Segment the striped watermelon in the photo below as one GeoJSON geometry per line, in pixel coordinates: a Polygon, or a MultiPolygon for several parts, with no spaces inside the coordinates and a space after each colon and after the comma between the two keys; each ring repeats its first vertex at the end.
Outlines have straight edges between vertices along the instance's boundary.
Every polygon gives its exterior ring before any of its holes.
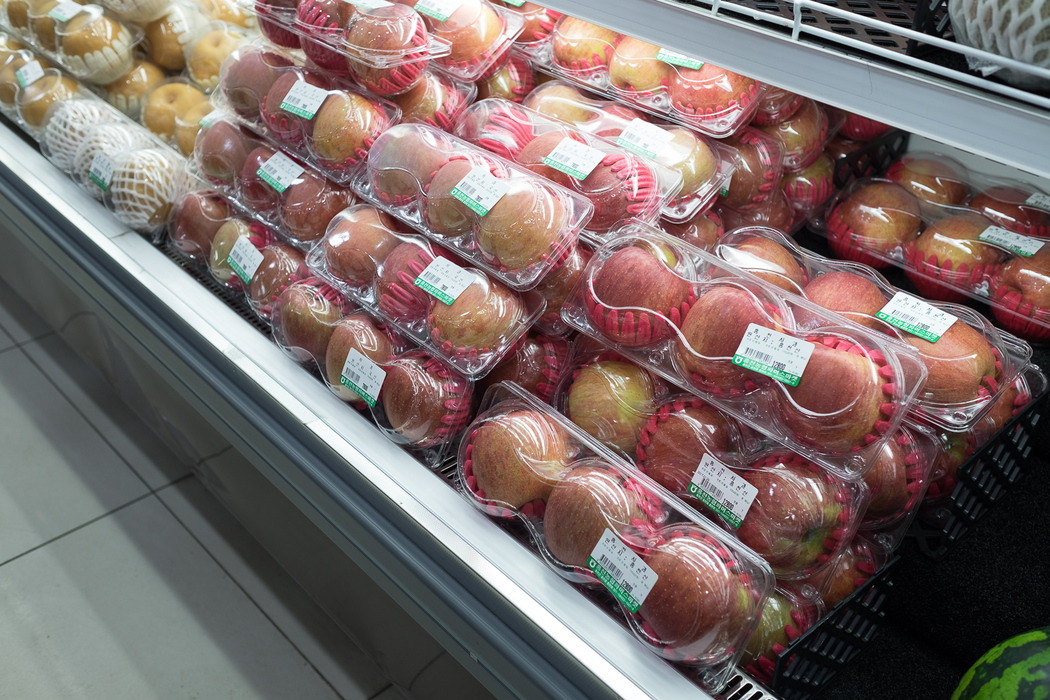
{"type": "Polygon", "coordinates": [[[1050,697],[1050,626],[1014,637],[996,646],[982,656],[966,673],[950,700],[1036,700],[1050,697]]]}

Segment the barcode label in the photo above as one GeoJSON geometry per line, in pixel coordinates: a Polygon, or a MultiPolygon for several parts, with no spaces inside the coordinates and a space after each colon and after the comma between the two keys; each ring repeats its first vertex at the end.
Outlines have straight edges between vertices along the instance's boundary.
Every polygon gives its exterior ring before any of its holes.
{"type": "Polygon", "coordinates": [[[377,399],[386,375],[384,370],[356,349],[352,348],[349,351],[340,374],[340,383],[353,391],[372,407],[375,407],[377,399]]]}
{"type": "Polygon", "coordinates": [[[770,377],[791,386],[797,386],[813,352],[813,344],[808,342],[751,322],[733,357],[734,364],[770,377]]]}
{"type": "Polygon", "coordinates": [[[299,80],[290,88],[279,108],[311,121],[329,93],[323,89],[315,86],[304,80],[299,80]]]}
{"type": "Polygon", "coordinates": [[[290,185],[294,183],[304,171],[304,168],[282,152],[277,152],[262,165],[256,172],[258,176],[269,184],[278,192],[283,193],[290,185]]]}
{"type": "Polygon", "coordinates": [[[895,327],[934,343],[938,340],[958,318],[933,306],[922,300],[899,291],[876,315],[876,317],[895,327]]]}
{"type": "Polygon", "coordinates": [[[29,62],[15,72],[16,79],[19,85],[24,88],[32,84],[44,75],[44,71],[41,65],[38,61],[34,60],[29,62]]]}
{"type": "Polygon", "coordinates": [[[1025,257],[1030,257],[1042,248],[1043,242],[1008,230],[997,226],[989,226],[979,235],[979,239],[1025,257]]]}
{"type": "Polygon", "coordinates": [[[445,258],[436,257],[422,272],[414,281],[414,284],[430,294],[446,305],[451,305],[475,279],[472,274],[445,258]]]}
{"type": "Polygon", "coordinates": [[[658,575],[611,530],[607,528],[588,559],[588,566],[618,601],[632,613],[636,613],[657,581],[658,575]]]}
{"type": "Polygon", "coordinates": [[[1035,193],[1026,199],[1025,204],[1045,211],[1050,212],[1050,196],[1042,193],[1035,193]]]}
{"type": "Polygon", "coordinates": [[[367,11],[389,6],[393,3],[388,2],[385,0],[346,0],[350,4],[362,10],[367,11]]]}
{"type": "Polygon", "coordinates": [[[480,216],[485,216],[491,209],[508,191],[508,185],[506,181],[493,176],[488,167],[481,165],[473,168],[450,192],[454,197],[480,216]]]}
{"type": "Polygon", "coordinates": [[[65,0],[57,5],[48,12],[48,16],[58,22],[66,22],[78,14],[83,10],[83,6],[72,0],[65,0]]]}
{"type": "Polygon", "coordinates": [[[656,57],[659,60],[669,64],[694,69],[700,69],[704,64],[704,62],[676,52],[661,48],[656,57]]]}
{"type": "Polygon", "coordinates": [[[673,134],[658,126],[641,119],[635,118],[627,127],[616,140],[616,144],[647,157],[655,158],[674,138],[673,134]]]}
{"type": "Polygon", "coordinates": [[[88,174],[88,179],[96,185],[103,191],[107,191],[113,176],[115,168],[115,163],[104,154],[99,153],[94,157],[90,166],[88,174]]]}
{"type": "Polygon", "coordinates": [[[710,454],[705,454],[692,478],[688,487],[689,493],[715,512],[734,528],[739,528],[758,492],[757,488],[739,476],[710,454]]]}
{"type": "Polygon", "coordinates": [[[217,110],[213,110],[198,121],[199,125],[204,128],[209,128],[212,126],[223,116],[221,111],[217,110]]]}
{"type": "Polygon", "coordinates": [[[584,180],[605,157],[604,153],[570,137],[566,137],[541,161],[546,165],[580,180],[584,180]]]}
{"type": "Polygon", "coordinates": [[[463,0],[420,0],[415,4],[414,9],[421,14],[428,16],[439,21],[445,21],[463,4],[463,0]]]}
{"type": "Polygon", "coordinates": [[[252,244],[247,236],[240,236],[234,244],[227,258],[227,263],[244,283],[248,284],[263,261],[263,254],[252,244]]]}

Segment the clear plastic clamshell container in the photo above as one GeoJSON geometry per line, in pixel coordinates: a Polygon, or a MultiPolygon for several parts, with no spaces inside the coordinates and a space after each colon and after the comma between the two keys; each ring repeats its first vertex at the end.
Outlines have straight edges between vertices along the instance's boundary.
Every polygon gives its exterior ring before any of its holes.
{"type": "MultiPolygon", "coordinates": [[[[77,13],[64,20],[65,14],[55,18],[54,32],[57,48],[57,58],[75,77],[90,83],[102,85],[112,82],[128,72],[134,63],[134,51],[145,35],[140,28],[110,17],[99,5],[84,5],[77,13]]],[[[60,11],[57,4],[52,13],[60,11]]]]}
{"type": "Polygon", "coordinates": [[[758,620],[774,581],[768,566],[752,552],[696,514],[662,488],[601,447],[550,408],[513,383],[501,383],[487,390],[478,418],[466,429],[459,451],[458,484],[468,501],[499,522],[524,524],[532,548],[559,575],[582,588],[607,592],[611,610],[648,649],[678,666],[706,690],[713,691],[725,684],[758,620]]]}
{"type": "Polygon", "coordinates": [[[905,413],[915,405],[927,373],[916,349],[851,322],[771,283],[651,227],[634,223],[595,252],[574,295],[562,310],[563,319],[571,326],[613,348],[679,386],[697,394],[767,436],[838,475],[853,478],[868,469],[877,449],[895,432],[905,413]]]}

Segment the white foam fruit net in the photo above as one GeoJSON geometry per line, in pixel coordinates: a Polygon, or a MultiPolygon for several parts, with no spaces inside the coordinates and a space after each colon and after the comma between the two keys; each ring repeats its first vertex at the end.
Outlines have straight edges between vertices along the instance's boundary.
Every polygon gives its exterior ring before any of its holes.
{"type": "MultiPolygon", "coordinates": [[[[962,44],[1039,67],[1050,68],[1050,0],[949,0],[948,8],[956,40],[962,44]]],[[[1003,69],[994,73],[1021,88],[1050,88],[1050,81],[1012,69],[1003,69]]],[[[982,67],[971,65],[975,70],[982,67]]]]}
{"type": "Polygon", "coordinates": [[[151,144],[149,138],[135,127],[120,123],[110,123],[92,127],[74,156],[71,172],[80,184],[95,198],[101,200],[105,193],[95,184],[88,177],[93,160],[100,153],[112,156],[121,152],[141,149],[151,144]]]}
{"type": "Polygon", "coordinates": [[[116,216],[131,228],[141,232],[148,232],[165,223],[174,202],[186,189],[185,161],[172,151],[160,149],[143,149],[120,157],[109,186],[110,203],[116,216]]]}
{"type": "Polygon", "coordinates": [[[53,163],[59,168],[68,172],[72,168],[76,153],[92,127],[99,124],[119,121],[120,117],[112,107],[95,100],[80,99],[57,103],[47,120],[42,139],[45,152],[53,163]]]}

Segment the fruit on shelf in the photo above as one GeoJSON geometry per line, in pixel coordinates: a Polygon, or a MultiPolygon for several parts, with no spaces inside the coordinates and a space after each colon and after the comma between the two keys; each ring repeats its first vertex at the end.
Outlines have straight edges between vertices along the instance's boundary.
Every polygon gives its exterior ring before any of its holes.
{"type": "Polygon", "coordinates": [[[399,438],[418,448],[430,448],[451,440],[462,431],[470,419],[472,396],[472,384],[439,360],[429,357],[422,353],[409,353],[389,361],[384,367],[386,375],[380,395],[386,422],[399,438]]]}
{"type": "Polygon", "coordinates": [[[176,145],[181,155],[188,157],[192,155],[197,136],[201,129],[200,122],[214,110],[209,102],[202,102],[190,109],[183,119],[176,119],[175,138],[176,145]]]}
{"type": "Polygon", "coordinates": [[[225,22],[249,29],[254,23],[254,18],[249,11],[237,5],[235,0],[201,0],[199,6],[201,11],[207,19],[225,22]]]}
{"type": "Polygon", "coordinates": [[[202,263],[207,262],[214,237],[221,226],[225,224],[232,214],[232,210],[225,199],[218,195],[207,191],[188,193],[177,205],[169,230],[170,239],[182,253],[202,263]]]}
{"type": "MultiPolygon", "coordinates": [[[[455,122],[468,104],[467,99],[457,86],[452,83],[440,73],[427,71],[417,83],[405,92],[389,98],[402,110],[401,121],[422,123],[451,132],[454,128],[455,122]]],[[[481,86],[479,81],[479,100],[481,86]]],[[[512,58],[508,66],[516,59],[512,58]]]]}
{"type": "Polygon", "coordinates": [[[184,160],[167,149],[149,148],[118,156],[109,186],[108,195],[113,214],[122,222],[136,231],[147,232],[157,230],[165,225],[176,200],[185,192],[187,183],[184,160]]]}
{"type": "Polygon", "coordinates": [[[1034,194],[1033,190],[1011,185],[995,185],[975,194],[966,206],[977,211],[990,219],[997,225],[1019,234],[1050,239],[1050,212],[1025,203],[1034,194]]]}
{"type": "Polygon", "coordinates": [[[693,132],[679,127],[672,127],[665,130],[673,137],[657,154],[656,161],[681,173],[683,179],[681,191],[676,201],[689,201],[699,192],[707,189],[717,175],[720,160],[711,147],[693,132]]]}
{"type": "Polygon", "coordinates": [[[209,269],[212,274],[219,282],[235,287],[240,286],[240,279],[227,261],[228,257],[239,238],[245,237],[250,238],[257,249],[266,244],[257,237],[253,237],[252,223],[242,218],[234,217],[226,220],[216,232],[211,242],[208,263],[209,269]]]}
{"type": "Polygon", "coordinates": [[[752,123],[757,126],[765,126],[779,123],[791,118],[805,102],[806,98],[781,88],[770,85],[769,84],[760,99],[752,123]]]}
{"type": "Polygon", "coordinates": [[[921,294],[927,298],[946,301],[961,301],[966,296],[944,285],[966,288],[977,286],[991,277],[1003,256],[1001,249],[979,240],[979,236],[990,226],[990,221],[974,212],[947,216],[930,225],[919,238],[904,246],[905,273],[921,294]]]}
{"type": "Polygon", "coordinates": [[[212,182],[232,185],[248,159],[248,150],[254,142],[237,124],[221,119],[210,126],[202,128],[195,147],[200,169],[204,176],[212,182]]]}
{"type": "Polygon", "coordinates": [[[42,77],[21,90],[16,98],[16,104],[19,115],[31,131],[36,132],[43,127],[46,113],[52,105],[72,99],[80,93],[80,87],[76,81],[61,75],[57,71],[47,73],[42,77]]]}
{"type": "Polygon", "coordinates": [[[527,316],[527,311],[521,296],[501,283],[491,279],[478,270],[468,268],[464,270],[474,279],[450,306],[438,300],[431,305],[427,318],[427,328],[432,341],[444,355],[459,358],[471,358],[499,351],[518,334],[527,316]]]}
{"type": "Polygon", "coordinates": [[[423,18],[405,4],[394,4],[365,11],[356,11],[349,20],[344,40],[345,45],[350,49],[347,54],[347,64],[352,74],[361,85],[377,95],[386,96],[399,94],[415,85],[430,61],[426,57],[429,39],[423,18]],[[385,65],[384,59],[395,59],[392,65],[385,65]],[[380,57],[379,66],[371,65],[380,57]]]}
{"type": "Polygon", "coordinates": [[[574,86],[559,82],[550,82],[539,86],[525,98],[523,105],[540,113],[555,119],[572,124],[582,124],[596,117],[596,110],[586,105],[587,98],[574,86]]]}
{"type": "Polygon", "coordinates": [[[691,282],[687,279],[688,269],[675,262],[675,253],[666,251],[654,245],[641,244],[617,250],[605,261],[587,283],[583,292],[591,321],[601,333],[610,339],[629,347],[642,347],[670,339],[674,333],[673,327],[680,326],[695,302],[695,291],[691,282]]]}
{"type": "Polygon", "coordinates": [[[515,43],[527,45],[542,41],[550,35],[561,14],[537,4],[530,2],[524,2],[519,5],[516,1],[493,0],[494,4],[508,9],[522,15],[525,23],[521,34],[515,39],[515,43]]]}
{"type": "Polygon", "coordinates": [[[835,193],[834,176],[834,161],[826,153],[822,153],[808,166],[799,171],[785,173],[781,181],[781,188],[793,208],[799,210],[808,212],[812,211],[825,202],[835,193]]]}
{"type": "Polygon", "coordinates": [[[385,132],[377,141],[369,155],[369,172],[376,195],[384,202],[398,206],[403,206],[419,198],[427,188],[434,174],[449,158],[434,133],[417,130],[408,124],[394,126],[385,132]]]}
{"type": "Polygon", "coordinates": [[[29,23],[30,33],[34,38],[37,45],[45,51],[53,54],[57,51],[56,28],[56,23],[49,13],[58,3],[54,0],[46,0],[35,4],[29,15],[29,23]]]}
{"type": "Polygon", "coordinates": [[[807,275],[796,257],[780,243],[761,235],[734,235],[732,242],[721,241],[716,249],[719,256],[731,264],[752,273],[759,278],[789,292],[797,294],[801,293],[807,282],[807,275]]]}
{"type": "Polygon", "coordinates": [[[696,215],[691,219],[682,223],[673,223],[666,220],[661,220],[660,224],[664,231],[694,246],[704,250],[709,250],[713,248],[717,241],[726,232],[721,217],[713,209],[696,215]]]}
{"type": "Polygon", "coordinates": [[[431,303],[434,299],[421,288],[415,285],[414,281],[433,260],[434,256],[427,245],[414,241],[400,243],[388,254],[382,264],[382,269],[376,284],[376,295],[380,309],[386,314],[398,321],[411,323],[425,319],[431,303]]]}
{"type": "Polygon", "coordinates": [[[158,86],[150,92],[142,109],[141,121],[149,130],[164,140],[169,142],[174,136],[176,120],[184,117],[194,106],[208,100],[207,96],[195,87],[182,82],[168,82],[158,86]]]}
{"type": "Polygon", "coordinates": [[[564,413],[582,430],[601,442],[628,455],[634,451],[641,432],[655,411],[656,393],[663,388],[649,372],[627,361],[602,359],[585,365],[576,371],[568,385],[564,413]]]}
{"type": "Polygon", "coordinates": [[[328,95],[318,110],[313,120],[303,125],[307,132],[313,151],[327,169],[339,171],[353,167],[366,158],[369,150],[381,133],[389,127],[389,119],[380,106],[362,95],[347,91],[334,91],[328,95]]]}
{"type": "Polygon", "coordinates": [[[246,39],[246,33],[241,29],[231,24],[204,34],[194,45],[187,59],[187,75],[207,91],[217,86],[219,80],[220,69],[224,62],[246,39]]]}
{"type": "MultiPolygon", "coordinates": [[[[841,132],[828,141],[826,145],[824,151],[831,159],[836,161],[865,147],[865,142],[852,140],[844,137],[841,132]]],[[[870,164],[862,175],[868,175],[872,174],[873,170],[870,164]]]]}
{"type": "Polygon", "coordinates": [[[1050,246],[1045,246],[1030,257],[1017,256],[1002,266],[991,282],[990,289],[997,303],[992,305],[992,311],[998,321],[1007,329],[1034,341],[1050,340],[1050,246]]]}
{"type": "Polygon", "coordinates": [[[825,452],[844,453],[861,448],[885,432],[896,407],[893,402],[896,388],[892,374],[881,353],[864,348],[846,339],[825,336],[806,339],[815,347],[797,386],[776,382],[781,409],[781,421],[799,442],[825,452]]]}
{"type": "Polygon", "coordinates": [[[830,610],[860,587],[877,572],[878,560],[874,546],[861,538],[856,538],[842,553],[831,566],[809,578],[805,581],[821,593],[821,597],[825,610],[830,610]]]}
{"type": "Polygon", "coordinates": [[[294,248],[281,243],[272,243],[262,249],[262,260],[249,284],[249,294],[254,305],[264,316],[269,317],[272,312],[272,305],[284,288],[310,275],[306,269],[303,254],[294,248]]]}
{"type": "Polygon", "coordinates": [[[958,471],[978,447],[973,431],[942,431],[939,437],[940,442],[930,475],[931,480],[923,503],[938,503],[952,495],[958,482],[958,471]]]}
{"type": "Polygon", "coordinates": [[[256,47],[247,47],[233,54],[225,65],[225,75],[223,84],[226,100],[237,114],[249,120],[257,120],[260,116],[260,104],[283,71],[281,69],[292,66],[291,61],[281,54],[256,47]]]}
{"type": "Polygon", "coordinates": [[[159,67],[167,71],[182,72],[186,66],[185,47],[193,35],[191,29],[199,22],[199,16],[186,7],[172,4],[164,15],[144,25],[144,45],[149,59],[159,67]]]}
{"type": "Polygon", "coordinates": [[[757,129],[745,128],[729,139],[728,143],[738,150],[737,166],[728,185],[728,190],[721,198],[721,203],[732,209],[743,211],[753,208],[767,200],[778,189],[781,172],[782,151],[778,141],[757,129]]]}
{"type": "Polygon", "coordinates": [[[735,447],[740,436],[737,426],[716,409],[698,399],[680,398],[660,406],[641,431],[634,455],[638,467],[650,478],[695,507],[700,503],[688,493],[689,484],[701,460],[709,453],[720,461],[735,447]]]}
{"type": "Polygon", "coordinates": [[[278,46],[295,49],[299,48],[299,37],[287,27],[294,23],[296,4],[296,0],[255,0],[254,7],[259,29],[265,37],[278,46]]]}
{"type": "Polygon", "coordinates": [[[725,119],[734,113],[745,111],[758,97],[760,84],[751,78],[728,70],[706,61],[699,69],[676,67],[670,71],[668,78],[668,94],[673,111],[701,124],[712,121],[725,119]]]}
{"type": "Polygon", "coordinates": [[[526,96],[530,94],[536,85],[536,73],[527,59],[512,54],[499,68],[482,78],[476,81],[478,90],[477,99],[480,100],[492,97],[500,97],[520,104],[526,96]]]}
{"type": "Polygon", "coordinates": [[[544,184],[533,178],[514,177],[507,180],[508,192],[478,221],[475,234],[478,246],[488,262],[505,270],[521,270],[559,256],[571,242],[566,235],[569,213],[563,199],[544,184]]]}
{"type": "Polygon", "coordinates": [[[965,404],[988,399],[998,388],[997,378],[1000,374],[1001,366],[991,345],[981,333],[961,320],[957,320],[933,343],[910,333],[902,333],[901,338],[917,349],[928,373],[926,384],[919,396],[925,401],[942,405],[965,404]]]}
{"type": "Polygon", "coordinates": [[[920,200],[934,204],[961,206],[969,196],[969,188],[965,181],[965,175],[943,159],[931,158],[912,158],[906,157],[895,162],[886,173],[886,177],[899,183],[908,189],[920,200]]]}
{"type": "MultiPolygon", "coordinates": [[[[1022,698],[1026,695],[1037,697],[1047,686],[1047,679],[1050,669],[1047,658],[1050,653],[1050,628],[1044,627],[1019,634],[994,646],[982,655],[965,673],[951,696],[951,700],[978,700],[989,697],[1022,698]]],[[[1012,54],[1021,48],[1013,45],[1030,46],[1034,44],[1036,55],[1042,54],[1045,49],[1045,40],[1032,25],[1037,23],[1020,22],[1015,26],[1005,18],[985,19],[990,13],[977,8],[989,7],[979,3],[960,3],[952,8],[951,14],[956,16],[955,26],[966,26],[965,30],[957,30],[961,42],[979,44],[1000,52],[1012,54]],[[958,21],[971,12],[975,13],[981,20],[958,21]],[[1025,32],[1029,36],[1018,36],[1018,32],[1025,32]],[[964,39],[964,31],[971,36],[964,39]],[[976,8],[968,11],[967,6],[976,8]],[[993,23],[1001,26],[987,26],[993,23]]],[[[1008,69],[1009,82],[1023,86],[1032,84],[1045,85],[1044,79],[1008,69]]],[[[1016,57],[1026,61],[1030,60],[1026,52],[1016,57]]]]}
{"type": "Polygon", "coordinates": [[[777,657],[783,653],[792,642],[802,636],[820,617],[821,612],[816,602],[805,598],[798,592],[779,587],[770,594],[764,605],[758,627],[749,639],[739,665],[760,682],[770,683],[774,677],[777,657]]]}
{"type": "Polygon", "coordinates": [[[323,237],[329,224],[335,216],[354,203],[354,196],[350,189],[338,186],[306,170],[297,181],[285,190],[280,209],[281,220],[287,230],[298,242],[315,242],[323,237]]]}
{"type": "Polygon", "coordinates": [[[330,226],[324,240],[324,259],[328,272],[347,284],[359,287],[371,285],[378,275],[378,267],[384,263],[391,252],[403,242],[394,235],[399,230],[396,221],[386,213],[367,205],[363,205],[344,211],[330,226]]]}
{"type": "Polygon", "coordinates": [[[481,385],[484,390],[502,381],[513,381],[548,404],[552,398],[561,372],[565,365],[569,352],[569,344],[565,339],[531,334],[522,338],[516,345],[514,351],[502,360],[483,379],[481,385]]]}
{"type": "Polygon", "coordinates": [[[555,485],[568,467],[570,456],[569,437],[557,423],[545,414],[531,409],[520,409],[485,419],[468,437],[467,458],[474,481],[471,489],[477,497],[517,510],[528,504],[533,504],[535,512],[541,512],[555,485]]]}
{"type": "Polygon", "coordinates": [[[792,453],[763,457],[741,476],[758,491],[737,532],[739,539],[767,561],[777,576],[797,577],[811,574],[828,562],[842,547],[841,539],[854,515],[851,511],[853,499],[848,487],[837,481],[821,468],[792,453]]]}
{"type": "Polygon", "coordinates": [[[731,231],[742,227],[759,226],[775,229],[791,237],[796,231],[796,226],[801,224],[804,217],[804,213],[796,211],[790,204],[786,196],[780,191],[774,191],[769,198],[760,204],[743,212],[731,209],[722,205],[717,205],[716,210],[721,217],[726,228],[731,231]]]}
{"type": "Polygon", "coordinates": [[[828,136],[829,122],[826,112],[815,101],[807,98],[791,117],[778,123],[760,127],[766,133],[780,142],[784,155],[784,166],[792,170],[798,170],[806,167],[820,156],[825,142],[828,136]]]}
{"type": "Polygon", "coordinates": [[[449,54],[435,59],[438,64],[447,69],[455,71],[473,71],[493,58],[495,52],[507,47],[500,41],[507,26],[505,21],[486,0],[463,0],[446,20],[440,21],[429,18],[425,19],[434,38],[448,42],[451,50],[449,54]]]}
{"type": "Polygon", "coordinates": [[[872,181],[859,187],[834,206],[827,218],[827,233],[829,246],[837,257],[864,263],[878,269],[888,268],[890,263],[882,259],[896,249],[916,239],[923,225],[919,210],[919,202],[911,193],[895,183],[883,181],[872,181]]]}
{"type": "Polygon", "coordinates": [[[822,275],[809,282],[803,289],[803,295],[811,301],[825,308],[838,313],[855,322],[877,331],[884,331],[888,328],[884,322],[876,318],[876,314],[886,305],[887,300],[880,288],[869,278],[852,272],[842,271],[833,271],[822,275]]]}
{"type": "Polygon", "coordinates": [[[656,58],[662,48],[632,37],[625,36],[616,46],[609,62],[609,80],[615,90],[634,95],[647,95],[666,88],[671,68],[670,64],[656,58]]]}
{"type": "Polygon", "coordinates": [[[325,70],[335,73],[345,73],[349,70],[343,53],[330,47],[339,45],[346,27],[355,10],[354,6],[339,0],[303,0],[296,6],[295,25],[300,34],[299,44],[307,58],[315,65],[325,70]]]}
{"type": "Polygon", "coordinates": [[[355,392],[341,383],[340,376],[350,350],[354,349],[375,364],[384,365],[394,353],[394,347],[390,337],[381,325],[364,312],[353,312],[336,321],[324,355],[325,373],[329,385],[333,392],[344,400],[353,402],[355,408],[363,409],[368,405],[355,392]]]}
{"type": "Polygon", "coordinates": [[[291,89],[299,82],[305,82],[315,87],[325,90],[330,89],[330,81],[328,77],[317,72],[304,69],[294,68],[283,71],[260,102],[261,117],[272,135],[283,143],[293,146],[298,146],[303,142],[304,134],[308,127],[304,124],[307,120],[280,107],[291,89]]]}
{"type": "Polygon", "coordinates": [[[302,360],[314,359],[318,362],[323,362],[337,322],[342,316],[342,309],[337,294],[330,287],[299,283],[287,287],[276,297],[274,321],[278,329],[281,344],[290,349],[302,360]]]}
{"type": "Polygon", "coordinates": [[[578,466],[567,472],[555,486],[548,499],[543,521],[544,540],[553,558],[564,565],[586,569],[589,557],[607,528],[620,536],[635,523],[648,523],[649,519],[641,503],[643,497],[615,472],[597,462],[578,466]]]}
{"type": "Polygon", "coordinates": [[[913,494],[910,487],[909,468],[913,469],[917,456],[894,438],[885,442],[871,460],[870,465],[863,478],[869,490],[871,498],[863,517],[864,521],[876,521],[902,515],[911,503],[913,494]]]}
{"type": "Polygon", "coordinates": [[[569,255],[561,260],[542,280],[534,289],[543,297],[546,303],[544,313],[537,322],[543,324],[557,332],[564,326],[561,320],[561,310],[583,276],[584,270],[591,257],[591,252],[578,245],[569,255]]]}
{"type": "Polygon", "coordinates": [[[241,201],[248,207],[258,213],[266,215],[276,212],[279,208],[281,196],[273,187],[259,176],[257,171],[276,153],[268,146],[259,146],[248,154],[236,178],[236,186],[241,201]]]}
{"type": "Polygon", "coordinates": [[[36,61],[44,71],[50,68],[51,64],[43,58],[34,58],[27,51],[10,57],[0,70],[0,104],[9,108],[14,106],[16,95],[20,89],[20,85],[17,79],[16,72],[32,61],[36,61]]]}
{"type": "Polygon", "coordinates": [[[89,6],[57,29],[60,51],[64,63],[72,73],[91,83],[104,84],[111,82],[127,72],[133,62],[132,48],[135,42],[131,33],[125,25],[101,13],[101,7],[89,6]]]}
{"type": "Polygon", "coordinates": [[[163,72],[155,65],[148,61],[140,60],[135,62],[130,70],[122,76],[101,88],[104,99],[125,114],[133,118],[138,118],[144,103],[144,98],[149,89],[163,81],[165,76],[163,72]]]}
{"type": "Polygon", "coordinates": [[[892,127],[879,121],[850,112],[846,112],[845,120],[839,131],[840,135],[848,139],[863,142],[874,140],[889,131],[892,127]]]}
{"type": "Polygon", "coordinates": [[[764,379],[761,375],[733,364],[733,357],[750,323],[777,330],[782,330],[779,320],[780,313],[773,304],[742,284],[721,284],[707,287],[685,317],[675,345],[674,362],[679,372],[690,379],[693,384],[707,393],[733,396],[755,390],[764,379]]]}
{"type": "Polygon", "coordinates": [[[95,100],[68,100],[53,108],[44,127],[41,145],[46,155],[58,168],[71,172],[77,151],[96,125],[116,122],[120,117],[114,109],[95,100]]]}
{"type": "Polygon", "coordinates": [[[427,189],[426,207],[423,214],[427,225],[431,232],[445,238],[458,238],[473,231],[476,214],[450,193],[475,167],[486,166],[495,177],[502,174],[495,164],[480,157],[469,154],[465,156],[455,156],[436,171],[427,189]]]}
{"type": "Polygon", "coordinates": [[[72,173],[82,187],[100,201],[105,193],[88,177],[94,160],[99,154],[110,155],[153,146],[154,142],[141,129],[126,123],[114,122],[97,125],[86,134],[82,143],[74,155],[72,173]]]}
{"type": "Polygon", "coordinates": [[[609,64],[612,59],[615,48],[621,39],[621,35],[609,29],[566,15],[559,22],[554,30],[552,46],[552,60],[559,66],[569,71],[583,75],[590,74],[609,64]]]}

